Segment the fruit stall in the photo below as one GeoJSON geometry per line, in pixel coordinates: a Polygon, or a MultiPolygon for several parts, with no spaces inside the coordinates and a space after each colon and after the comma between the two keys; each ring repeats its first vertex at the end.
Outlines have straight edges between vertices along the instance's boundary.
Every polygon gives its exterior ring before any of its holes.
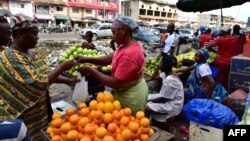
{"type": "Polygon", "coordinates": [[[82,102],[82,103],[77,104],[77,106],[68,107],[63,113],[59,112],[55,112],[52,116],[52,120],[48,127],[41,131],[43,136],[44,140],[50,141],[77,141],[75,140],[84,141],[115,141],[132,140],[145,141],[168,140],[174,137],[173,135],[161,130],[156,127],[150,126],[150,121],[145,115],[143,111],[139,111],[133,116],[130,108],[126,108],[122,109],[119,101],[114,99],[113,95],[108,92],[98,92],[96,99],[91,101],[87,104],[82,102]]]}

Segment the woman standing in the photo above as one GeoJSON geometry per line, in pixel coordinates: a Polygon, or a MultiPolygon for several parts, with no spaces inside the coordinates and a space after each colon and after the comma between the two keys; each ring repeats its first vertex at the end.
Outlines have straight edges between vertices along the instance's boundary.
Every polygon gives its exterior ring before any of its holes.
{"type": "Polygon", "coordinates": [[[131,108],[134,114],[138,111],[144,111],[148,93],[148,88],[146,83],[143,78],[144,70],[144,56],[143,49],[137,41],[133,38],[132,33],[138,31],[138,26],[136,22],[132,18],[125,16],[121,16],[114,20],[112,25],[113,39],[119,46],[113,54],[108,56],[96,58],[78,57],[77,56],[76,60],[81,63],[92,63],[98,65],[105,65],[112,64],[112,75],[110,76],[102,73],[96,69],[89,66],[85,66],[80,69],[81,74],[86,74],[88,73],[94,76],[101,82],[109,87],[113,88],[114,92],[113,92],[115,99],[119,100],[123,108],[127,107],[131,108]]]}
{"type": "Polygon", "coordinates": [[[39,30],[35,23],[28,17],[22,14],[18,14],[12,17],[10,25],[13,37],[13,42],[10,48],[7,48],[1,52],[0,57],[0,75],[1,73],[0,82],[0,119],[4,120],[9,119],[22,119],[26,125],[30,134],[35,141],[41,140],[40,134],[40,130],[48,125],[48,104],[46,103],[48,98],[45,93],[51,83],[58,82],[64,83],[67,82],[71,83],[75,83],[78,81],[75,79],[70,79],[60,76],[60,73],[71,68],[76,63],[72,61],[68,61],[64,62],[54,69],[55,70],[50,71],[47,65],[38,61],[34,61],[29,58],[28,54],[28,50],[35,47],[39,38],[38,39],[38,34],[39,30]]]}

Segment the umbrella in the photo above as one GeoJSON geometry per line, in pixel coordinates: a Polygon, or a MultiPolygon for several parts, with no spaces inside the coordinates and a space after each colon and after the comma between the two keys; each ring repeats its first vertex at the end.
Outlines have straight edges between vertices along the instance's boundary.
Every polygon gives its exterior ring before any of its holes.
{"type": "Polygon", "coordinates": [[[12,13],[8,10],[4,9],[0,9],[0,14],[1,16],[10,17],[12,16],[12,13]]]}
{"type": "Polygon", "coordinates": [[[217,9],[221,9],[221,21],[223,21],[222,16],[222,8],[227,8],[233,6],[240,5],[244,3],[249,2],[250,0],[208,0],[178,0],[178,2],[176,4],[178,9],[179,9],[185,12],[201,12],[213,10],[217,9]]]}

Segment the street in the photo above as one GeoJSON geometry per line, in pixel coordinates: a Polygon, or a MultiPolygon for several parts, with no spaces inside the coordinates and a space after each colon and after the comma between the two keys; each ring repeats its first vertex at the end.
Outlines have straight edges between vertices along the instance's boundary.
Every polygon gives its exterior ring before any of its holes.
{"type": "Polygon", "coordinates": [[[70,32],[66,33],[50,33],[52,34],[44,33],[39,33],[39,42],[45,41],[48,40],[76,40],[83,39],[79,36],[78,32],[76,35],[74,32],[70,32]]]}

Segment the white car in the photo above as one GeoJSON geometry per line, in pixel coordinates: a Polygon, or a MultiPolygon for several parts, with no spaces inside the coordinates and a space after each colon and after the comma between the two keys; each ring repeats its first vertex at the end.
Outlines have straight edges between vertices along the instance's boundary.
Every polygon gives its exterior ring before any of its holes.
{"type": "Polygon", "coordinates": [[[84,38],[87,31],[92,31],[93,35],[94,34],[93,36],[93,40],[97,40],[99,38],[112,37],[111,25],[113,24],[110,23],[97,23],[88,28],[83,28],[85,29],[80,30],[79,35],[80,33],[80,36],[84,38]]]}

